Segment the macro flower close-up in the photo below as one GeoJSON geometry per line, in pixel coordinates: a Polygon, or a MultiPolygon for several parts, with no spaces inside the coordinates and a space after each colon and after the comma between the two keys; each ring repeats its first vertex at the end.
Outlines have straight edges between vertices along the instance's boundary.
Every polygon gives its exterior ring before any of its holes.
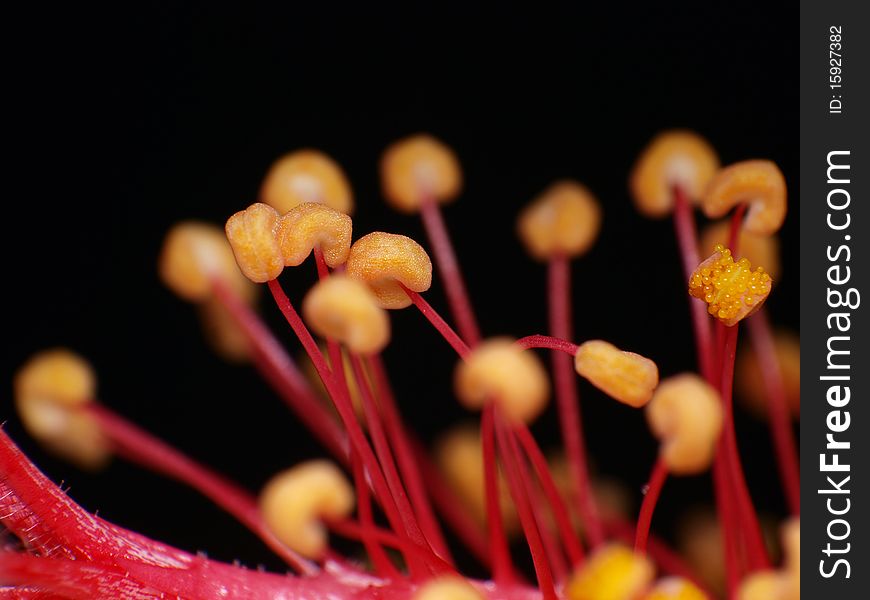
{"type": "Polygon", "coordinates": [[[780,11],[760,8],[751,20],[710,8],[672,15],[645,8],[628,20],[602,6],[555,15],[428,15],[368,15],[190,7],[125,17],[64,55],[60,40],[46,63],[53,89],[75,72],[76,93],[48,102],[22,150],[21,193],[7,222],[10,263],[0,431],[0,599],[45,599],[484,600],[796,600],[800,598],[800,380],[796,67],[796,45],[780,11]],[[748,44],[763,31],[774,72],[758,67],[748,44]]]}

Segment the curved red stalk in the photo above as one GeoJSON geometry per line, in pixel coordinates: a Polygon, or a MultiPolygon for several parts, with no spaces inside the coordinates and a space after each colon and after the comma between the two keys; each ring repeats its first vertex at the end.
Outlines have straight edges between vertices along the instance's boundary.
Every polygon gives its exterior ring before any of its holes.
{"type": "Polygon", "coordinates": [[[480,341],[480,333],[456,256],[439,206],[433,198],[426,196],[421,203],[421,216],[444,286],[451,312],[462,337],[469,345],[474,346],[480,341]]]}
{"type": "Polygon", "coordinates": [[[468,344],[457,334],[435,310],[419,293],[402,286],[405,291],[413,303],[457,353],[461,358],[467,358],[471,351],[468,344]]]}
{"type": "Polygon", "coordinates": [[[516,580],[502,518],[498,485],[498,475],[495,446],[494,404],[490,403],[483,409],[481,421],[481,433],[484,468],[485,502],[493,578],[497,583],[508,584],[516,580]]]}
{"type": "MultiPolygon", "coordinates": [[[[376,571],[379,575],[394,578],[400,577],[400,573],[379,544],[374,531],[375,527],[371,504],[368,484],[365,479],[364,468],[358,456],[354,455],[352,459],[354,483],[357,496],[357,509],[360,521],[360,528],[358,537],[362,542],[369,556],[376,571]]],[[[334,528],[335,523],[331,522],[327,524],[334,528]]]]}
{"type": "Polygon", "coordinates": [[[740,229],[742,225],[747,206],[745,203],[741,203],[736,208],[731,217],[729,232],[728,247],[731,251],[733,256],[739,256],[739,237],[740,229]]]}
{"type": "Polygon", "coordinates": [[[423,534],[410,503],[397,469],[395,461],[384,431],[383,426],[359,357],[352,354],[350,358],[352,369],[359,389],[367,424],[372,438],[379,462],[383,470],[389,490],[394,499],[404,526],[409,538],[417,545],[421,547],[431,549],[428,541],[423,534]]]}
{"type": "Polygon", "coordinates": [[[781,370],[766,309],[762,307],[748,322],[750,335],[769,400],[768,409],[768,419],[781,479],[790,511],[795,516],[800,515],[800,485],[799,462],[796,443],[789,413],[781,370]]]}
{"type": "Polygon", "coordinates": [[[557,600],[552,572],[547,559],[541,532],[538,528],[534,510],[531,501],[524,488],[523,477],[519,465],[521,461],[518,447],[510,429],[502,420],[495,402],[490,402],[495,431],[505,473],[531,555],[539,587],[545,600],[557,600]]]}
{"type": "Polygon", "coordinates": [[[728,477],[725,463],[722,459],[724,454],[720,437],[716,458],[713,465],[714,486],[716,491],[716,500],[717,512],[721,520],[720,527],[722,539],[728,597],[732,597],[736,592],[741,575],[744,570],[741,566],[737,547],[738,543],[737,536],[740,531],[740,524],[734,519],[737,518],[732,490],[728,483],[728,477]]]}
{"type": "MultiPolygon", "coordinates": [[[[350,399],[343,392],[310,333],[293,307],[277,280],[271,280],[268,284],[276,303],[308,353],[336,408],[348,434],[353,448],[360,456],[370,477],[371,484],[392,528],[403,535],[408,535],[400,512],[391,494],[383,472],[374,453],[365,436],[353,410],[350,399]]],[[[420,576],[422,567],[415,557],[409,557],[409,567],[420,576]]]]}
{"type": "MultiPolygon", "coordinates": [[[[699,254],[695,222],[692,208],[684,189],[678,185],[673,185],[674,201],[674,219],[675,231],[679,247],[684,277],[684,281],[688,282],[693,272],[701,262],[699,254]]],[[[700,300],[690,299],[690,311],[692,318],[698,362],[700,371],[705,378],[711,376],[713,368],[713,348],[709,318],[704,303],[700,300]]]]}
{"type": "Polygon", "coordinates": [[[725,440],[726,462],[730,469],[731,482],[737,501],[737,507],[747,545],[747,552],[752,570],[768,568],[769,563],[757,516],[746,482],[737,448],[733,414],[733,399],[732,392],[734,363],[739,325],[735,325],[727,330],[723,352],[722,378],[720,385],[720,391],[725,408],[725,419],[723,435],[725,440]]]}
{"type": "MultiPolygon", "coordinates": [[[[551,357],[560,427],[572,478],[572,482],[578,503],[578,510],[593,547],[603,543],[604,535],[589,476],[576,375],[570,357],[554,349],[551,357]]],[[[568,340],[573,338],[571,307],[571,273],[569,260],[564,256],[557,256],[550,259],[548,271],[549,331],[553,337],[568,340]]]]}
{"type": "Polygon", "coordinates": [[[584,561],[584,551],[574,531],[568,511],[553,480],[545,457],[543,453],[526,425],[522,423],[515,427],[517,437],[526,455],[532,463],[539,481],[550,505],[565,549],[573,567],[579,566],[584,561]]]}
{"type": "Polygon", "coordinates": [[[382,358],[379,354],[366,358],[366,363],[374,378],[380,410],[391,444],[395,449],[398,465],[421,528],[435,551],[447,562],[452,564],[453,561],[439,524],[433,512],[419,468],[415,462],[409,436],[398,409],[382,358]]]}
{"type": "Polygon", "coordinates": [[[195,461],[101,405],[93,403],[87,406],[86,410],[97,419],[102,430],[112,443],[118,453],[136,464],[173,479],[194,489],[231,515],[252,531],[290,566],[300,573],[316,573],[316,567],[278,540],[263,521],[255,498],[245,490],[195,461]]]}
{"type": "Polygon", "coordinates": [[[229,287],[219,280],[212,281],[214,294],[228,311],[251,345],[254,353],[254,364],[258,370],[294,413],[330,452],[347,465],[348,459],[348,441],[334,417],[326,409],[312,390],[292,359],[262,322],[254,311],[242,301],[229,287]]]}
{"type": "Polygon", "coordinates": [[[660,456],[656,461],[652,470],[646,489],[637,524],[635,540],[635,551],[644,554],[646,553],[647,545],[653,513],[668,475],[667,465],[660,456]]]}
{"type": "Polygon", "coordinates": [[[540,534],[549,566],[555,582],[562,582],[566,581],[571,571],[567,559],[559,542],[558,528],[555,524],[552,515],[552,510],[546,510],[549,506],[546,496],[538,482],[530,477],[529,468],[521,455],[519,464],[523,470],[522,481],[524,492],[529,499],[530,504],[536,509],[533,513],[536,526],[540,534]]]}

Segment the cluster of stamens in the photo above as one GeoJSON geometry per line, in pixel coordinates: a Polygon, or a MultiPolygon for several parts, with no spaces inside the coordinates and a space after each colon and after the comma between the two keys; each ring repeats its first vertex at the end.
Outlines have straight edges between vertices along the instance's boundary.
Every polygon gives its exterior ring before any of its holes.
{"type": "Polygon", "coordinates": [[[768,296],[772,282],[770,275],[760,266],[753,270],[750,261],[744,257],[735,262],[730,250],[718,244],[713,254],[698,267],[689,280],[689,295],[707,302],[709,314],[730,326],[757,310],[768,296]]]}

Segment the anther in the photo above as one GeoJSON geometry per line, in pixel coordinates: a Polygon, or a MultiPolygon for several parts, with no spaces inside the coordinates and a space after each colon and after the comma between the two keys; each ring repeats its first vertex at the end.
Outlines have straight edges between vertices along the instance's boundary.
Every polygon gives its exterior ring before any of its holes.
{"type": "Polygon", "coordinates": [[[484,600],[483,595],[464,579],[457,576],[444,576],[429,581],[422,585],[412,596],[412,600],[484,600]]]}
{"type": "Polygon", "coordinates": [[[276,235],[285,266],[297,266],[303,263],[315,247],[319,247],[323,254],[324,260],[329,267],[334,268],[344,263],[347,259],[350,250],[352,231],[352,219],[347,215],[321,204],[306,202],[296,206],[279,219],[276,235]]]}
{"type": "Polygon", "coordinates": [[[588,251],[595,241],[601,228],[601,211],[598,201],[586,187],[576,182],[567,180],[555,183],[550,186],[527,207],[520,214],[517,225],[518,233],[528,252],[538,260],[547,260],[556,256],[577,257],[588,251]]]}
{"type": "Polygon", "coordinates": [[[598,388],[617,400],[636,408],[642,407],[649,402],[658,383],[658,369],[654,361],[635,353],[624,351],[609,343],[601,340],[591,340],[580,345],[575,355],[575,371],[598,388]]]}
{"type": "Polygon", "coordinates": [[[720,397],[716,390],[701,378],[693,374],[682,374],[666,379],[660,383],[646,409],[647,420],[654,434],[662,443],[661,454],[670,472],[678,475],[699,473],[707,469],[712,462],[723,423],[723,417],[720,397]]]}
{"type": "Polygon", "coordinates": [[[735,262],[728,249],[718,244],[713,254],[699,265],[689,280],[689,295],[707,302],[709,314],[720,320],[727,326],[731,326],[758,310],[769,295],[772,282],[770,275],[760,267],[752,271],[752,266],[748,259],[742,258],[735,262]]]}
{"type": "Polygon", "coordinates": [[[787,210],[786,195],[786,184],[782,171],[770,160],[749,160],[734,164],[721,170],[710,182],[703,195],[702,206],[704,213],[711,218],[722,217],[739,204],[747,204],[749,209],[743,226],[751,232],[762,235],[774,234],[783,224],[787,210]]]}
{"type": "Polygon", "coordinates": [[[508,418],[528,423],[533,421],[545,408],[549,397],[550,387],[546,372],[536,355],[515,345],[510,338],[494,338],[483,342],[474,348],[466,360],[460,361],[455,372],[455,391],[461,403],[469,409],[477,410],[482,408],[486,402],[495,401],[508,418]]]}
{"type": "Polygon", "coordinates": [[[366,285],[345,275],[333,275],[316,283],[304,298],[302,310],[306,321],[316,333],[344,344],[352,352],[365,355],[379,352],[387,345],[390,335],[390,326],[389,319],[384,309],[379,306],[376,298],[366,285]]]}
{"type": "Polygon", "coordinates": [[[644,555],[633,552],[630,548],[619,544],[611,544],[597,548],[569,580],[566,587],[566,597],[570,600],[625,600],[639,597],[653,580],[655,569],[651,561],[644,555]]]}
{"type": "Polygon", "coordinates": [[[648,217],[659,218],[666,216],[672,212],[674,207],[674,187],[679,186],[688,196],[690,200],[697,203],[709,182],[719,167],[719,161],[715,152],[708,142],[693,132],[684,130],[674,130],[661,133],[654,138],[643,151],[634,166],[630,178],[630,188],[637,210],[648,217]]]}
{"type": "Polygon", "coordinates": [[[224,232],[219,227],[209,224],[189,221],[180,223],[171,228],[164,239],[163,245],[158,264],[158,272],[164,284],[183,299],[193,302],[203,302],[213,297],[213,281],[219,279],[243,297],[252,297],[252,287],[239,270],[224,232]]]}
{"type": "Polygon", "coordinates": [[[382,308],[395,309],[407,307],[412,303],[402,286],[416,292],[423,292],[430,288],[432,276],[432,263],[426,251],[412,239],[405,236],[380,232],[373,232],[359,239],[351,247],[346,266],[346,271],[348,275],[367,284],[374,293],[382,308]]]}
{"type": "Polygon", "coordinates": [[[351,214],[354,207],[352,192],[346,176],[341,169],[330,157],[316,150],[306,149],[288,154],[278,159],[270,168],[265,178],[260,191],[260,200],[272,206],[282,214],[303,203],[319,203],[346,214],[351,214]]]}
{"type": "Polygon", "coordinates": [[[385,197],[394,208],[404,213],[413,213],[418,211],[422,202],[427,199],[443,203],[453,200],[458,194],[462,185],[462,175],[460,165],[452,150],[438,140],[428,135],[417,135],[396,142],[386,150],[381,160],[381,177],[385,197]]]}
{"type": "Polygon", "coordinates": [[[323,460],[314,460],[296,466],[277,475],[267,483],[261,493],[259,501],[264,521],[278,539],[295,551],[309,558],[315,559],[322,558],[327,548],[327,530],[323,520],[336,520],[346,517],[352,512],[355,502],[354,490],[343,474],[333,463],[323,460]]]}
{"type": "Polygon", "coordinates": [[[94,399],[96,384],[93,369],[83,358],[65,349],[52,349],[34,355],[16,374],[14,385],[16,407],[23,424],[30,434],[51,451],[83,468],[96,469],[104,465],[111,455],[109,444],[96,420],[82,408],[94,399]]]}
{"type": "Polygon", "coordinates": [[[244,210],[236,213],[227,220],[225,231],[240,269],[245,276],[256,283],[265,283],[278,277],[284,268],[284,261],[277,238],[278,214],[275,209],[266,204],[256,203],[244,210]]]}

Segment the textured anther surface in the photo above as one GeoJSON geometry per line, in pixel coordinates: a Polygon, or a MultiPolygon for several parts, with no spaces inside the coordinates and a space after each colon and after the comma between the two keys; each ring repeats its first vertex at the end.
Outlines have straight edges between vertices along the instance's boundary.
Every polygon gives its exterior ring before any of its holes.
{"type": "MultiPolygon", "coordinates": [[[[742,228],[739,231],[737,244],[739,252],[738,258],[745,257],[754,265],[762,267],[770,275],[772,279],[777,280],[782,271],[780,256],[780,245],[778,237],[774,235],[760,235],[742,228]]],[[[726,219],[708,225],[701,233],[699,244],[699,255],[706,256],[715,251],[717,245],[727,246],[729,242],[730,228],[730,220],[726,219]]]]}
{"type": "Polygon", "coordinates": [[[694,203],[699,201],[707,185],[719,168],[719,161],[715,152],[708,142],[694,132],[683,130],[674,130],[661,133],[652,140],[640,155],[631,173],[629,183],[634,202],[639,212],[649,217],[660,218],[668,215],[674,210],[674,186],[679,185],[694,203]]]}
{"type": "Polygon", "coordinates": [[[495,401],[508,418],[528,423],[534,420],[544,409],[549,398],[550,386],[546,373],[540,361],[533,352],[520,349],[509,338],[495,338],[485,341],[472,350],[468,358],[458,364],[455,374],[455,389],[459,399],[467,408],[475,410],[482,408],[487,401],[495,401]]]}
{"type": "Polygon", "coordinates": [[[265,283],[278,277],[284,268],[284,262],[277,239],[278,213],[271,206],[261,203],[255,203],[244,210],[236,213],[228,219],[225,228],[226,236],[230,243],[238,265],[244,275],[256,283],[265,283]]]}
{"type": "Polygon", "coordinates": [[[428,290],[431,285],[432,275],[432,263],[427,253],[417,242],[405,236],[380,232],[373,232],[359,239],[351,247],[346,266],[346,272],[350,276],[366,283],[377,297],[382,308],[397,309],[409,306],[411,301],[406,292],[402,289],[402,285],[413,291],[420,292],[428,290]]]}
{"type": "Polygon", "coordinates": [[[655,362],[638,354],[621,350],[608,342],[601,340],[591,340],[580,345],[575,356],[575,371],[598,388],[617,400],[633,407],[642,407],[649,402],[658,383],[658,369],[655,362]]]}
{"type": "Polygon", "coordinates": [[[759,309],[770,293],[772,282],[770,275],[760,266],[753,271],[751,263],[744,257],[735,262],[730,250],[719,245],[711,256],[700,264],[689,280],[689,295],[707,302],[709,314],[718,319],[728,326],[732,326],[759,309]]]}
{"type": "Polygon", "coordinates": [[[379,306],[376,298],[365,284],[344,275],[332,275],[316,284],[305,297],[302,307],[305,320],[315,332],[327,338],[334,339],[345,345],[352,352],[360,354],[370,354],[378,352],[386,346],[390,337],[390,326],[389,319],[384,309],[379,306]]]}
{"type": "Polygon", "coordinates": [[[707,469],[712,462],[722,426],[723,418],[720,396],[716,390],[697,375],[686,373],[667,378],[660,383],[646,409],[647,420],[655,436],[662,442],[661,455],[671,472],[678,475],[699,473],[707,469]]]}
{"type": "Polygon", "coordinates": [[[454,199],[462,188],[462,176],[460,164],[451,149],[438,140],[428,135],[421,134],[398,141],[385,151],[381,161],[381,176],[384,194],[390,205],[401,212],[410,213],[418,211],[425,197],[443,203],[454,199]]]}
{"type": "Polygon", "coordinates": [[[702,206],[704,213],[711,218],[717,218],[726,214],[738,204],[747,204],[749,208],[745,220],[744,227],[751,232],[763,235],[770,235],[780,229],[785,219],[787,209],[786,186],[784,176],[776,164],[768,160],[748,160],[731,165],[719,171],[709,184],[703,195],[702,206]]]}
{"type": "Polygon", "coordinates": [[[279,219],[276,235],[285,266],[298,266],[306,259],[315,247],[319,247],[322,252],[324,261],[329,267],[334,268],[344,263],[347,259],[350,249],[352,233],[352,221],[349,216],[321,204],[309,203],[302,203],[293,208],[279,219]]]}
{"type": "Polygon", "coordinates": [[[352,214],[354,205],[351,187],[343,171],[330,157],[316,150],[304,149],[283,156],[272,164],[263,182],[260,192],[260,200],[272,206],[283,214],[304,202],[319,203],[346,214],[352,214]]]}
{"type": "Polygon", "coordinates": [[[260,507],[264,520],[275,536],[292,549],[307,557],[314,559],[321,558],[326,550],[328,541],[327,530],[320,519],[339,519],[348,516],[354,508],[355,498],[353,489],[341,471],[331,462],[324,460],[313,460],[296,466],[277,475],[267,483],[260,495],[260,507]]]}
{"type": "Polygon", "coordinates": [[[576,257],[585,253],[595,242],[601,227],[601,211],[598,201],[586,187],[574,181],[565,180],[554,183],[521,212],[517,225],[519,235],[529,253],[538,260],[546,260],[556,256],[576,257]]]}

